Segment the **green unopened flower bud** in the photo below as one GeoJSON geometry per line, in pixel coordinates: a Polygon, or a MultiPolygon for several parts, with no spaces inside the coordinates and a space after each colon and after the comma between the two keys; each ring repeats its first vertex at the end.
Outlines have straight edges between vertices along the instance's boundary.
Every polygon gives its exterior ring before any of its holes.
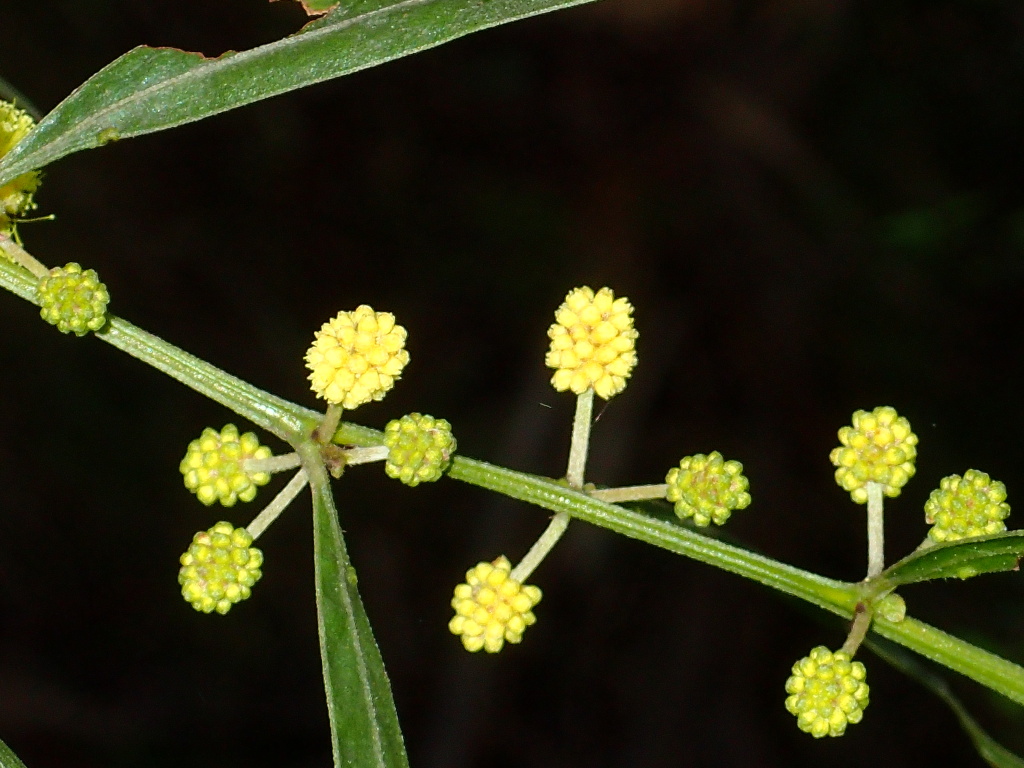
{"type": "Polygon", "coordinates": [[[100,282],[96,273],[93,269],[83,270],[79,264],[72,262],[63,267],[52,268],[47,276],[40,280],[37,289],[41,317],[64,333],[72,332],[79,336],[101,329],[106,321],[106,308],[109,301],[109,295],[104,284],[100,282]]]}
{"type": "Polygon", "coordinates": [[[181,566],[178,579],[182,587],[182,595],[198,612],[226,614],[234,604],[249,597],[253,585],[260,579],[263,556],[261,550],[249,546],[252,542],[252,537],[245,529],[233,527],[231,523],[221,521],[208,530],[197,532],[189,549],[180,558],[181,566]]]}
{"type": "Polygon", "coordinates": [[[1010,513],[1005,486],[1002,482],[991,480],[988,474],[970,468],[963,476],[953,475],[942,478],[939,489],[933,490],[925,506],[926,522],[933,525],[928,534],[931,540],[938,543],[954,541],[965,538],[995,534],[1006,530],[1004,520],[1010,513]]]}
{"type": "Polygon", "coordinates": [[[899,416],[893,407],[877,407],[871,413],[861,410],[856,411],[852,418],[853,426],[845,426],[837,433],[842,444],[831,452],[830,461],[838,468],[835,474],[836,482],[850,494],[854,503],[867,503],[867,482],[875,482],[883,486],[883,493],[890,497],[896,497],[915,471],[917,437],[912,431],[906,418],[899,416]]]}
{"type": "Polygon", "coordinates": [[[452,434],[450,424],[445,420],[414,413],[388,423],[384,431],[384,444],[390,451],[384,468],[388,475],[410,486],[415,486],[421,482],[432,482],[438,480],[449,466],[451,455],[456,451],[457,443],[452,434]]]}
{"type": "Polygon", "coordinates": [[[749,486],[748,480],[742,473],[742,464],[737,461],[725,461],[720,453],[714,451],[707,455],[699,454],[682,459],[678,468],[671,469],[666,476],[667,489],[666,499],[675,504],[675,512],[681,519],[692,518],[695,525],[706,526],[712,521],[718,525],[724,524],[730,516],[732,510],[743,509],[751,503],[751,497],[747,490],[749,486]]]}
{"type": "Polygon", "coordinates": [[[234,424],[228,424],[219,433],[211,428],[206,428],[200,437],[189,444],[187,453],[180,463],[179,468],[183,476],[185,485],[204,504],[208,506],[218,500],[223,506],[230,507],[240,500],[244,502],[252,501],[257,492],[257,488],[269,482],[270,474],[266,472],[253,472],[245,470],[245,460],[269,458],[272,454],[271,448],[261,445],[254,433],[248,432],[240,435],[234,424]]]}
{"type": "Polygon", "coordinates": [[[785,703],[787,710],[797,717],[799,729],[817,738],[843,735],[848,724],[860,722],[869,700],[869,688],[865,681],[866,671],[863,663],[852,661],[848,654],[842,651],[830,652],[825,646],[818,646],[806,657],[795,663],[785,688],[789,695],[785,703]]]}

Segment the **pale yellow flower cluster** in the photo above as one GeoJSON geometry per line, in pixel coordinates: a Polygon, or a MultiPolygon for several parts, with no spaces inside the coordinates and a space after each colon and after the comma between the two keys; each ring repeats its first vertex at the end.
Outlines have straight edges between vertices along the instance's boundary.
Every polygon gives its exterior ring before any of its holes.
{"type": "MultiPolygon", "coordinates": [[[[36,207],[32,197],[40,182],[40,175],[38,171],[32,171],[19,176],[0,188],[0,233],[9,233],[13,227],[13,218],[22,216],[36,207]]],[[[34,126],[34,122],[28,113],[5,101],[0,100],[0,159],[9,153],[13,147],[25,137],[34,126]]]]}
{"type": "Polygon", "coordinates": [[[637,359],[634,347],[637,336],[632,317],[633,307],[626,298],[615,299],[613,291],[605,286],[595,293],[589,286],[571,290],[555,314],[556,322],[549,329],[550,349],[546,357],[546,365],[557,370],[550,381],[557,391],[569,390],[576,394],[581,394],[591,387],[602,399],[608,399],[624,389],[637,359]]]}
{"type": "Polygon", "coordinates": [[[457,585],[451,604],[456,613],[449,624],[450,632],[461,636],[462,643],[468,651],[475,652],[483,649],[491,654],[501,650],[505,642],[519,643],[526,628],[537,621],[531,609],[540,601],[542,594],[538,587],[524,584],[510,577],[511,563],[503,555],[492,563],[482,562],[467,572],[466,583],[457,585]]]}
{"type": "Polygon", "coordinates": [[[312,371],[309,377],[313,391],[330,403],[349,410],[373,400],[380,401],[391,388],[410,359],[405,347],[406,330],[395,323],[394,315],[386,312],[376,312],[366,304],[351,312],[341,312],[315,334],[315,340],[305,356],[306,366],[312,371]]]}

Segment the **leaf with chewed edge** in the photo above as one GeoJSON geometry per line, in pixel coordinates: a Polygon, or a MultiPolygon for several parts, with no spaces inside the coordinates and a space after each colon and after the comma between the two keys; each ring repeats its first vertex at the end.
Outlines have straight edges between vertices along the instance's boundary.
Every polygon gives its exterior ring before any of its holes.
{"type": "Polygon", "coordinates": [[[37,125],[35,129],[0,161],[0,185],[72,153],[115,141],[171,128],[273,96],[345,75],[448,42],[470,33],[534,15],[593,1],[591,0],[350,0],[323,17],[311,22],[296,34],[256,48],[212,58],[171,48],[137,47],[109,64],[75,90],[37,125]]]}

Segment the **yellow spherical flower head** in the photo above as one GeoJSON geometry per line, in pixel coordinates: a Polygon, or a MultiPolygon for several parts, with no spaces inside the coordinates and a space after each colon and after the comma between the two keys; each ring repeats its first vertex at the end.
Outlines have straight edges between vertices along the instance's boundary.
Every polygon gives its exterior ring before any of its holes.
{"type": "Polygon", "coordinates": [[[676,514],[682,519],[691,518],[697,526],[706,526],[711,522],[721,526],[727,521],[733,510],[746,508],[751,503],[751,496],[747,491],[750,483],[742,473],[742,463],[735,461],[725,461],[719,452],[714,451],[707,455],[699,454],[682,459],[679,466],[670,470],[665,478],[667,483],[666,500],[674,503],[676,514]]]}
{"type": "Polygon", "coordinates": [[[483,649],[491,654],[501,650],[505,642],[519,643],[526,628],[537,621],[531,609],[541,600],[542,594],[538,587],[524,584],[510,577],[511,567],[509,560],[503,556],[490,563],[482,562],[467,572],[466,582],[457,586],[451,604],[456,613],[448,625],[453,634],[460,635],[464,646],[468,651],[475,652],[483,649]]]}
{"type": "Polygon", "coordinates": [[[383,444],[390,450],[385,465],[386,474],[412,487],[422,482],[433,482],[439,479],[450,465],[451,456],[456,450],[457,442],[453,436],[449,422],[426,415],[414,413],[392,421],[385,426],[383,444]]]}
{"type": "Polygon", "coordinates": [[[637,359],[634,347],[638,332],[633,328],[632,306],[626,298],[615,299],[613,291],[605,286],[595,293],[590,287],[581,287],[570,292],[555,314],[556,322],[547,331],[552,343],[546,357],[546,365],[557,370],[550,381],[557,391],[570,390],[576,394],[581,394],[591,387],[598,396],[606,400],[624,389],[637,359]]]}
{"type": "Polygon", "coordinates": [[[866,671],[863,663],[852,661],[848,654],[842,651],[830,652],[825,646],[817,646],[809,655],[795,663],[784,688],[789,695],[784,703],[788,711],[797,717],[798,727],[816,738],[843,735],[848,724],[860,722],[869,700],[869,688],[866,682],[866,671]]]}
{"type": "Polygon", "coordinates": [[[330,403],[351,409],[372,400],[380,400],[391,389],[409,360],[409,353],[404,349],[407,331],[396,323],[392,313],[376,312],[369,306],[362,305],[352,312],[341,312],[316,333],[314,342],[305,357],[307,367],[312,371],[309,377],[313,391],[330,403]]]}
{"type": "Polygon", "coordinates": [[[253,585],[260,579],[263,556],[261,550],[251,547],[252,537],[245,529],[233,527],[231,523],[221,521],[208,530],[196,533],[188,550],[180,558],[181,567],[178,579],[182,587],[182,595],[198,612],[226,614],[234,604],[249,597],[253,585]]]}
{"type": "Polygon", "coordinates": [[[995,534],[1006,530],[1004,520],[1010,513],[1005,486],[1002,482],[991,480],[988,474],[970,468],[963,476],[951,475],[941,480],[939,489],[933,491],[925,505],[926,521],[933,525],[928,534],[931,540],[938,543],[954,541],[965,538],[995,534]]]}
{"type": "MultiPolygon", "coordinates": [[[[38,171],[31,171],[20,176],[0,187],[0,233],[9,233],[13,228],[16,219],[36,207],[33,196],[40,183],[40,175],[38,171]]],[[[0,100],[0,159],[8,154],[14,146],[24,138],[35,124],[32,118],[24,111],[5,101],[0,100]]]]}
{"type": "Polygon", "coordinates": [[[831,451],[830,460],[837,468],[835,477],[838,484],[849,493],[855,503],[865,503],[868,497],[866,488],[867,482],[876,482],[883,486],[883,493],[891,498],[899,495],[901,489],[915,472],[916,446],[919,438],[911,431],[909,422],[892,408],[886,406],[876,408],[871,412],[859,410],[852,415],[852,426],[845,426],[839,430],[838,435],[842,445],[831,451]]]}
{"type": "Polygon", "coordinates": [[[271,476],[268,472],[250,472],[245,469],[244,462],[249,459],[265,459],[272,455],[271,448],[261,445],[255,434],[248,432],[240,435],[236,426],[228,423],[219,433],[208,426],[199,438],[190,442],[187,452],[179,466],[186,487],[195,494],[202,503],[208,506],[218,501],[225,507],[233,506],[237,501],[249,502],[256,496],[257,488],[268,483],[271,476]]]}

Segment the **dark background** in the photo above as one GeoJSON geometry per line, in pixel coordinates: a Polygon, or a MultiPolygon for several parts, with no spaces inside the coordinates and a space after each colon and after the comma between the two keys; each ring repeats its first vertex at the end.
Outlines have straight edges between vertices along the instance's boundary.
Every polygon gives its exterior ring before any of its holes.
{"type": "MultiPolygon", "coordinates": [[[[451,420],[464,454],[555,477],[563,472],[573,401],[547,386],[545,329],[568,289],[608,284],[635,303],[640,363],[627,390],[607,407],[595,429],[588,478],[608,485],[656,482],[684,455],[716,449],[744,463],[755,502],[728,524],[732,537],[779,559],[844,580],[864,575],[863,511],[835,486],[827,456],[853,409],[893,404],[921,436],[917,476],[888,508],[890,559],[908,552],[926,532],[921,505],[942,476],[978,467],[1007,483],[1011,506],[1024,492],[1019,321],[1024,285],[1024,96],[1024,9],[1018,1],[610,0],[471,36],[441,48],[175,130],[71,156],[49,168],[37,202],[58,220],[21,227],[28,248],[49,265],[75,260],[100,271],[118,314],[273,392],[313,406],[301,360],[315,329],[336,312],[363,303],[394,312],[409,331],[412,363],[389,398],[352,414],[373,427],[414,409],[451,420]]],[[[245,525],[259,506],[205,509],[184,489],[176,467],[189,440],[235,416],[93,338],[64,337],[39,321],[35,308],[8,294],[0,305],[0,735],[31,768],[114,766],[329,766],[330,751],[315,628],[308,500],[304,497],[260,541],[268,562],[253,598],[223,617],[196,614],[178,596],[177,559],[195,531],[222,519],[245,525]]],[[[816,741],[798,731],[782,703],[789,666],[816,644],[841,645],[843,624],[732,575],[577,522],[532,579],[546,594],[523,644],[493,656],[467,654],[446,628],[452,587],[477,560],[521,556],[546,523],[545,512],[450,481],[408,490],[373,467],[352,469],[336,487],[343,525],[393,686],[413,766],[981,766],[945,705],[865,650],[873,698],[864,721],[841,739],[816,741]]],[[[302,11],[284,2],[64,0],[47,4],[3,3],[0,73],[46,111],[99,68],[136,44],[171,45],[213,54],[268,42],[301,26],[302,11]]],[[[1018,575],[905,589],[911,614],[1024,661],[1024,588],[1018,575]]],[[[948,675],[985,725],[1008,746],[1024,751],[1021,711],[952,674],[948,675]]]]}

